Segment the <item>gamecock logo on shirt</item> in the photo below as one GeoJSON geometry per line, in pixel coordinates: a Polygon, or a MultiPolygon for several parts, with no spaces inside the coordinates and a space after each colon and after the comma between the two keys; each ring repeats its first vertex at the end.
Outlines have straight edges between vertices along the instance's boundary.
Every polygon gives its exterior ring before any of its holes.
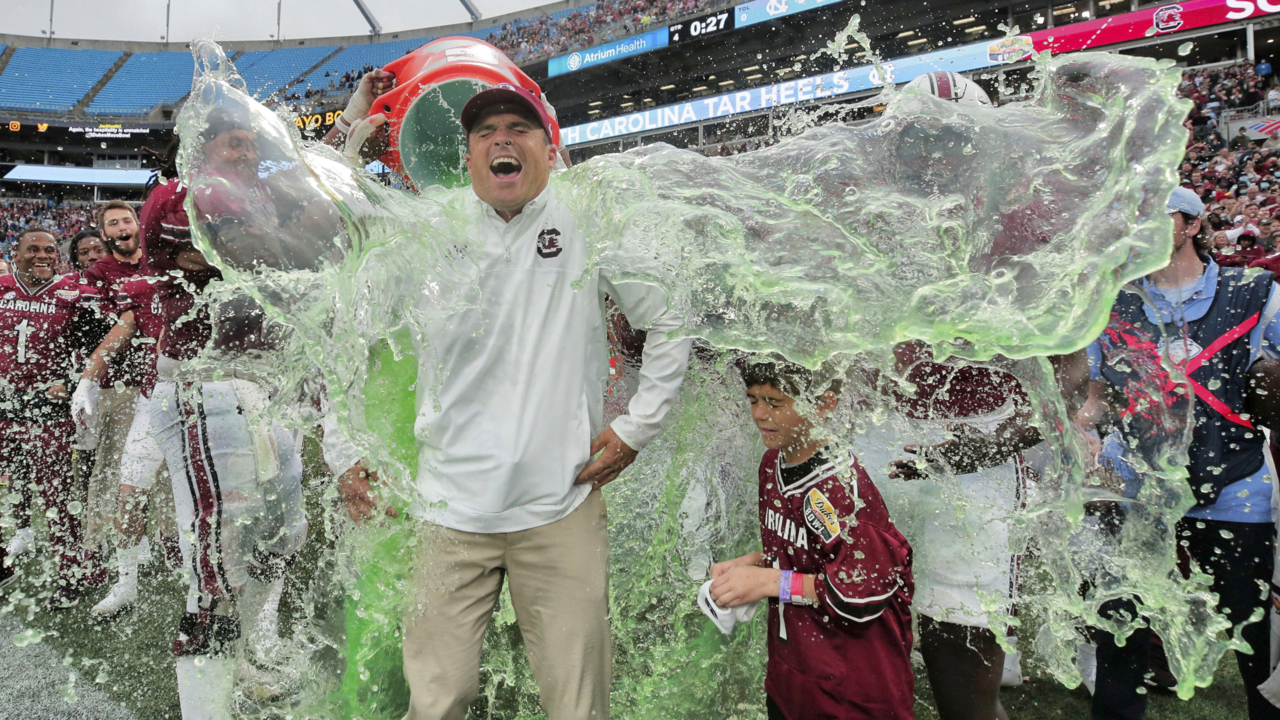
{"type": "Polygon", "coordinates": [[[1157,9],[1153,16],[1153,24],[1156,31],[1163,33],[1175,31],[1182,27],[1184,23],[1181,15],[1182,9],[1181,5],[1169,5],[1157,9]]]}
{"type": "Polygon", "coordinates": [[[560,230],[552,228],[541,231],[538,236],[537,254],[544,259],[548,259],[556,257],[561,254],[563,249],[559,244],[560,230]]]}

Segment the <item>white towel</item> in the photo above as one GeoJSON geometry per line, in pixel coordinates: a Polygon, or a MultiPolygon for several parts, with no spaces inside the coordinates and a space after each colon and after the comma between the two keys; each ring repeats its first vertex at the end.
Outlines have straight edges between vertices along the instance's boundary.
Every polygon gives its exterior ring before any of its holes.
{"type": "Polygon", "coordinates": [[[731,634],[736,622],[750,622],[754,617],[762,601],[758,601],[729,609],[721,608],[711,599],[710,590],[713,580],[708,580],[700,588],[697,601],[699,607],[716,625],[725,635],[731,634]]]}

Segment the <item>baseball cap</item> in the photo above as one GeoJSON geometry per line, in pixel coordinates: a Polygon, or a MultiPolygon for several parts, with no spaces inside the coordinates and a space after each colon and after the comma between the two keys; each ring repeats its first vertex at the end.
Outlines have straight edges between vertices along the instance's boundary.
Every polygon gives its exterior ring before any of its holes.
{"type": "Polygon", "coordinates": [[[1169,214],[1180,212],[1197,217],[1203,215],[1205,207],[1200,198],[1192,191],[1186,188],[1178,187],[1173,190],[1168,200],[1166,209],[1169,214]]]}
{"type": "Polygon", "coordinates": [[[555,142],[556,134],[552,131],[556,123],[549,114],[541,99],[529,90],[505,82],[477,93],[464,105],[460,117],[460,122],[467,135],[483,110],[498,104],[512,105],[528,111],[539,123],[546,133],[549,141],[555,142]]]}

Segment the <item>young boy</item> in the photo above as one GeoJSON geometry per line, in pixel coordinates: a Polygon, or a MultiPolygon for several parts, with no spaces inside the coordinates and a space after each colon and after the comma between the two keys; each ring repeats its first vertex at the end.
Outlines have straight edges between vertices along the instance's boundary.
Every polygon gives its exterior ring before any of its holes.
{"type": "Polygon", "coordinates": [[[711,598],[721,607],[729,608],[769,598],[769,655],[766,683],[769,720],[900,720],[913,718],[914,678],[910,661],[912,642],[910,607],[912,596],[911,547],[891,522],[883,500],[856,458],[824,457],[826,440],[814,422],[835,408],[838,386],[813,394],[810,373],[792,364],[761,362],[741,368],[753,417],[767,448],[758,471],[763,550],[712,566],[711,598]],[[807,413],[796,407],[797,398],[816,397],[807,413]]]}

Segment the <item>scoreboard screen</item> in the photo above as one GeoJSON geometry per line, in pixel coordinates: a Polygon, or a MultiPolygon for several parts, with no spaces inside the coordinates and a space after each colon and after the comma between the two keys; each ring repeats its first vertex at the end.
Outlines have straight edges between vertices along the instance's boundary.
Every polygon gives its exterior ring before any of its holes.
{"type": "Polygon", "coordinates": [[[730,8],[717,13],[713,13],[677,23],[669,24],[668,31],[670,45],[724,33],[735,29],[734,14],[730,8]]]}

